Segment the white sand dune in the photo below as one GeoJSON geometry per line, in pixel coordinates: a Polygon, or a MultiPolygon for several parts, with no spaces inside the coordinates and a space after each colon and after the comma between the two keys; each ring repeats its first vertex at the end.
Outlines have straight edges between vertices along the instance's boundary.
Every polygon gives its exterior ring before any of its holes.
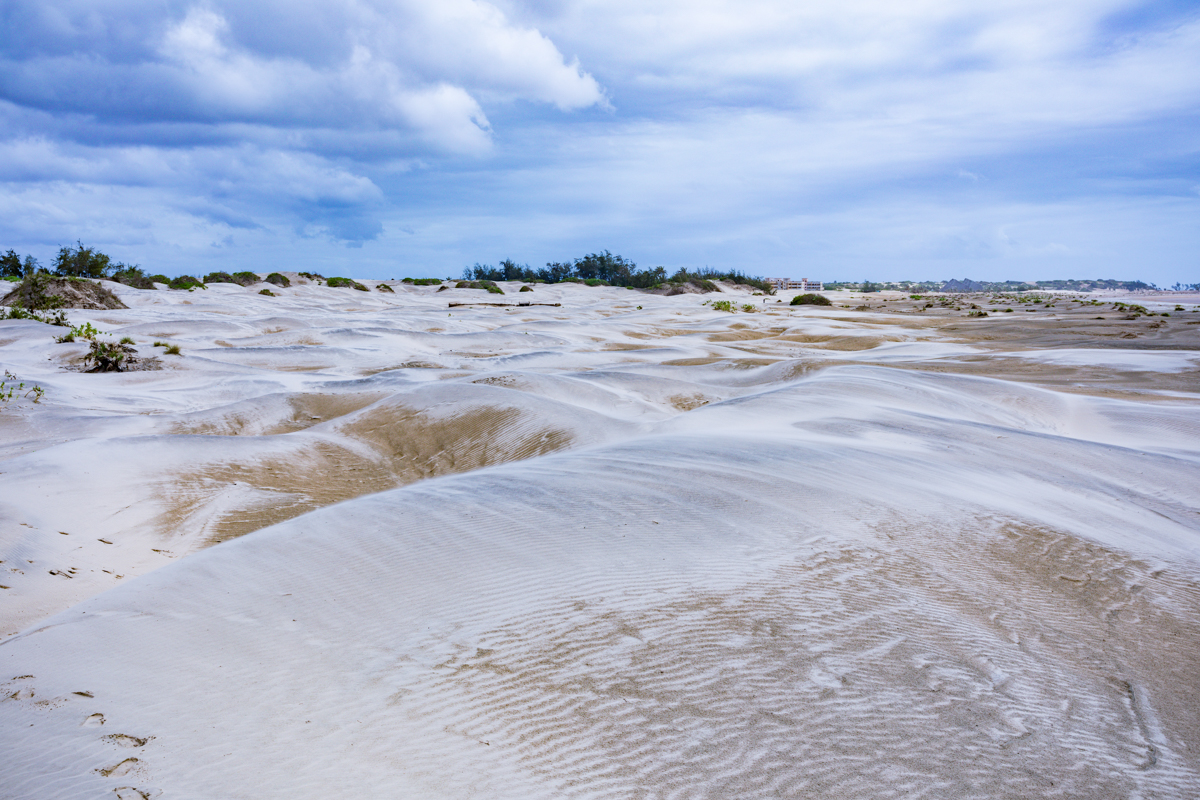
{"type": "Polygon", "coordinates": [[[179,340],[185,353],[157,372],[93,376],[60,371],[45,328],[0,322],[0,354],[49,389],[43,405],[5,409],[0,504],[5,520],[1,603],[10,634],[0,646],[0,797],[411,798],[898,797],[1187,797],[1200,795],[1200,491],[1200,408],[1170,383],[1190,375],[1178,358],[1096,358],[1106,369],[1170,373],[1135,400],[1048,389],[1053,350],[1029,352],[1029,380],[1001,380],[949,370],[964,350],[930,327],[785,308],[736,316],[707,310],[702,296],[663,297],[563,285],[534,292],[562,308],[445,310],[448,292],[399,288],[395,297],[301,286],[273,302],[232,286],[207,296],[124,291],[130,311],[93,313],[117,333],[179,340]]]}

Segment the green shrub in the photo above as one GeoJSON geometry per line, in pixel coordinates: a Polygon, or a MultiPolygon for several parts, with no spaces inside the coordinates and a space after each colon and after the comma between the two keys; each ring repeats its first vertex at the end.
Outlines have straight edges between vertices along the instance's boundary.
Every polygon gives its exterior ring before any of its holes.
{"type": "Polygon", "coordinates": [[[154,341],[154,342],[152,346],[157,347],[167,347],[167,343],[159,340],[154,341]]]}
{"type": "Polygon", "coordinates": [[[757,311],[757,307],[752,304],[744,304],[741,306],[741,310],[746,313],[753,313],[757,311]]]}
{"type": "Polygon", "coordinates": [[[988,317],[988,313],[986,311],[978,310],[968,312],[968,317],[973,317],[977,318],[988,317]]]}
{"type": "Polygon", "coordinates": [[[154,275],[148,276],[149,280],[154,283],[169,284],[171,279],[166,276],[161,274],[154,275]]]}
{"type": "Polygon", "coordinates": [[[222,271],[218,271],[216,272],[211,272],[202,279],[205,284],[222,283],[236,283],[232,275],[222,271]]]}
{"type": "Polygon", "coordinates": [[[154,282],[152,279],[144,274],[140,267],[122,265],[112,273],[111,280],[134,288],[150,290],[155,289],[154,282]]]}
{"type": "Polygon", "coordinates": [[[193,276],[187,275],[183,275],[175,278],[171,279],[168,285],[170,289],[179,290],[190,290],[194,288],[207,288],[203,282],[193,276]]]}
{"type": "Polygon", "coordinates": [[[317,273],[299,272],[298,275],[311,281],[318,281],[325,280],[323,276],[317,273]]]}
{"type": "Polygon", "coordinates": [[[732,313],[735,311],[733,302],[728,300],[719,300],[712,302],[711,306],[714,310],[732,313]]]}
{"type": "Polygon", "coordinates": [[[379,283],[376,288],[379,291],[387,293],[394,293],[394,289],[388,284],[384,283],[379,283]]]}
{"type": "Polygon", "coordinates": [[[790,305],[808,305],[829,306],[833,305],[827,296],[813,293],[804,294],[798,295],[791,300],[790,305]]]}
{"type": "Polygon", "coordinates": [[[121,338],[119,344],[124,345],[134,345],[135,341],[131,337],[127,336],[121,338]]]}
{"type": "Polygon", "coordinates": [[[84,358],[84,363],[93,365],[89,372],[123,372],[131,362],[136,361],[134,357],[136,352],[132,347],[93,339],[90,344],[90,349],[84,358]]]}
{"type": "Polygon", "coordinates": [[[592,287],[601,286],[605,286],[609,285],[608,282],[598,278],[588,278],[583,281],[587,286],[592,287]]]}
{"type": "Polygon", "coordinates": [[[176,344],[170,344],[165,347],[164,353],[170,355],[181,355],[180,347],[176,344]]]}
{"type": "Polygon", "coordinates": [[[277,296],[270,289],[266,288],[260,290],[259,293],[261,295],[270,296],[272,297],[277,296]]]}
{"type": "Polygon", "coordinates": [[[410,279],[406,281],[411,283],[416,286],[441,285],[442,281],[441,279],[431,278],[420,278],[414,280],[410,279]]]}
{"type": "Polygon", "coordinates": [[[286,288],[290,286],[290,279],[278,272],[272,272],[265,278],[266,282],[270,283],[283,288],[286,288]]]}
{"type": "Polygon", "coordinates": [[[531,287],[527,285],[526,286],[522,286],[519,292],[531,292],[533,291],[532,287],[531,287]]]}

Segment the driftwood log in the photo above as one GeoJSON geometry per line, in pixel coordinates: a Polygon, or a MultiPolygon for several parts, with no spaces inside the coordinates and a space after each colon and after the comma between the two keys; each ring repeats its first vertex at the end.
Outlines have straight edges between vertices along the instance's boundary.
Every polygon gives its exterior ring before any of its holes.
{"type": "Polygon", "coordinates": [[[448,307],[477,306],[504,307],[519,308],[517,307],[540,306],[561,307],[561,303],[542,303],[522,302],[517,304],[501,303],[475,302],[451,302],[448,307]]]}

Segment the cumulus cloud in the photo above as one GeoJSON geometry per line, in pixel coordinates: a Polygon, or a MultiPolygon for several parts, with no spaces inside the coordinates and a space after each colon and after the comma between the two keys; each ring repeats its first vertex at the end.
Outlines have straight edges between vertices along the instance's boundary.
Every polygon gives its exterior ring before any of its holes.
{"type": "Polygon", "coordinates": [[[25,34],[0,46],[0,96],[19,105],[60,113],[74,113],[127,124],[170,122],[218,125],[258,124],[288,128],[397,129],[413,132],[432,151],[476,153],[487,150],[490,127],[478,98],[544,101],[569,111],[604,101],[598,83],[575,62],[567,63],[551,41],[533,29],[514,27],[497,9],[479,0],[343,0],[326,4],[211,1],[193,6],[170,2],[51,3],[15,1],[6,12],[25,34]],[[291,33],[287,39],[263,34],[278,26],[291,33]],[[43,42],[36,50],[29,46],[30,39],[43,42]]]}

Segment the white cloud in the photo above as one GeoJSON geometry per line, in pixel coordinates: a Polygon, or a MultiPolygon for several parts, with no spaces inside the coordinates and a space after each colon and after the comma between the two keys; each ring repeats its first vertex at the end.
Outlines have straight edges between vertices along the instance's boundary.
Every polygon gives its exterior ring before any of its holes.
{"type": "Polygon", "coordinates": [[[217,0],[176,10],[146,2],[126,3],[121,24],[138,29],[148,48],[112,52],[111,41],[78,35],[95,14],[85,7],[59,3],[58,14],[25,10],[42,26],[26,35],[58,37],[36,50],[0,46],[0,89],[8,100],[26,107],[85,114],[133,128],[148,123],[253,124],[292,129],[400,130],[410,134],[395,141],[411,152],[416,141],[425,152],[480,154],[490,146],[490,127],[479,98],[492,102],[535,101],[570,110],[605,102],[598,83],[575,62],[567,63],[551,41],[532,28],[515,26],[494,7],[481,0],[334,0],[319,11],[306,4],[217,0]],[[290,40],[271,39],[262,32],[277,25],[289,29],[290,40]],[[321,39],[324,47],[315,51],[306,45],[321,39]],[[325,28],[332,17],[341,27],[325,28]]]}

